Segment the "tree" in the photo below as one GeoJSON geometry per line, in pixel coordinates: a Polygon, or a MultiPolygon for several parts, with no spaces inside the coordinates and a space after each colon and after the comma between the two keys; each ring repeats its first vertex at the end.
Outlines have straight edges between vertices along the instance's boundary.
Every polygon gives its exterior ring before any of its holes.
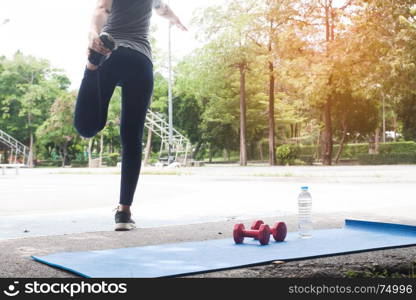
{"type": "Polygon", "coordinates": [[[240,160],[240,166],[247,166],[247,77],[248,73],[251,69],[250,64],[256,61],[255,45],[249,36],[252,30],[252,17],[251,12],[255,11],[255,3],[251,1],[243,2],[235,0],[228,3],[224,11],[219,7],[207,9],[204,13],[197,21],[204,29],[204,36],[210,41],[208,49],[211,50],[211,57],[215,58],[215,66],[218,66],[218,62],[228,69],[220,68],[233,76],[237,71],[239,85],[238,89],[239,103],[239,112],[240,160]]]}
{"type": "Polygon", "coordinates": [[[50,107],[56,96],[68,87],[69,81],[67,77],[61,74],[59,70],[52,69],[48,61],[37,59],[31,56],[25,56],[21,52],[17,52],[11,60],[3,59],[2,65],[3,65],[0,75],[0,126],[18,139],[24,142],[29,141],[29,167],[33,167],[34,132],[45,120],[50,107]],[[26,130],[22,130],[24,126],[26,130]]]}
{"type": "Polygon", "coordinates": [[[50,110],[49,118],[37,129],[36,134],[38,141],[38,147],[47,144],[53,144],[61,157],[62,161],[62,166],[63,168],[68,161],[68,149],[71,143],[74,143],[78,135],[73,126],[72,117],[74,113],[74,107],[75,95],[71,94],[62,94],[54,102],[50,110]]]}
{"type": "Polygon", "coordinates": [[[322,158],[323,165],[332,165],[333,137],[333,128],[332,119],[334,80],[334,64],[341,53],[338,50],[334,44],[338,36],[342,34],[345,29],[346,19],[353,13],[350,9],[347,14],[346,11],[352,4],[353,0],[338,1],[336,4],[334,0],[318,0],[298,4],[299,8],[302,12],[303,16],[301,22],[318,30],[323,27],[323,36],[319,30],[309,39],[314,45],[316,55],[319,55],[318,69],[321,87],[315,91],[322,90],[314,95],[316,96],[320,95],[321,99],[316,99],[317,103],[316,107],[320,107],[322,111],[321,118],[323,124],[321,136],[322,158]]]}
{"type": "Polygon", "coordinates": [[[291,21],[298,14],[293,7],[293,1],[277,1],[267,0],[258,2],[259,10],[254,13],[255,17],[255,30],[252,31],[256,36],[250,35],[255,43],[261,50],[260,54],[265,55],[267,62],[269,80],[268,93],[269,97],[268,106],[268,119],[269,135],[268,139],[269,145],[269,165],[276,165],[276,161],[275,150],[276,146],[275,139],[276,132],[275,131],[275,97],[276,81],[278,74],[275,69],[276,65],[280,63],[285,55],[281,50],[283,48],[280,43],[282,42],[282,33],[290,31],[291,21]]]}

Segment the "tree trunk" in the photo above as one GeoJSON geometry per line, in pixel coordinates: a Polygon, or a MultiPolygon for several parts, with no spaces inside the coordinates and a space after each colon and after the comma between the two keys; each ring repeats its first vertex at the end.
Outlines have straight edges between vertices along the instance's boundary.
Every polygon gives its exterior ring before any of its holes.
{"type": "Polygon", "coordinates": [[[63,151],[63,167],[65,167],[67,159],[68,153],[68,146],[69,142],[65,142],[63,146],[62,153],[63,151]]]}
{"type": "Polygon", "coordinates": [[[212,163],[213,157],[213,153],[211,145],[210,144],[209,153],[209,163],[212,163]]]}
{"type": "Polygon", "coordinates": [[[152,134],[153,124],[152,124],[151,128],[148,129],[148,133],[146,145],[145,156],[144,161],[144,165],[147,166],[151,155],[152,134]]]}
{"type": "Polygon", "coordinates": [[[224,148],[223,151],[223,157],[224,163],[227,159],[227,149],[224,148]]]}
{"type": "Polygon", "coordinates": [[[59,156],[61,159],[61,168],[65,167],[64,166],[64,161],[62,147],[59,146],[58,150],[59,156]]]}
{"type": "Polygon", "coordinates": [[[296,143],[298,143],[298,138],[297,140],[298,134],[297,136],[298,130],[298,123],[296,123],[292,126],[294,126],[294,134],[293,138],[296,138],[296,143]]]}
{"type": "Polygon", "coordinates": [[[342,119],[342,136],[339,147],[338,151],[335,158],[335,164],[338,164],[338,162],[343,151],[347,135],[348,128],[347,127],[347,115],[348,114],[344,113],[342,119]]]}
{"type": "Polygon", "coordinates": [[[258,143],[259,155],[260,161],[263,162],[264,160],[264,158],[262,146],[262,142],[261,141],[258,143]]]}
{"type": "Polygon", "coordinates": [[[92,150],[93,140],[95,138],[90,138],[89,141],[88,148],[88,152],[89,166],[91,169],[92,159],[92,152],[91,154],[92,150]]]}
{"type": "MultiPolygon", "coordinates": [[[[33,134],[31,126],[31,120],[32,122],[31,113],[29,109],[28,116],[28,122],[30,141],[29,147],[28,162],[28,166],[29,168],[33,168],[33,143],[34,137],[33,139],[33,134]]],[[[17,157],[17,151],[16,153],[16,159],[17,157]]]]}
{"type": "MultiPolygon", "coordinates": [[[[274,108],[275,104],[275,92],[274,90],[275,86],[274,67],[273,62],[269,62],[269,69],[270,73],[269,84],[269,163],[272,167],[276,165],[275,146],[275,112],[274,108]]],[[[270,43],[269,49],[271,52],[271,45],[270,43]]]]}
{"type": "MultiPolygon", "coordinates": [[[[268,117],[269,121],[269,164],[274,167],[276,164],[275,147],[276,149],[275,136],[275,83],[274,64],[272,54],[273,56],[273,39],[275,39],[275,33],[273,28],[274,24],[274,20],[273,16],[270,16],[270,24],[269,37],[268,48],[270,59],[268,63],[269,65],[269,113],[268,117]]],[[[269,1],[269,5],[273,4],[269,1]]]]}
{"type": "Polygon", "coordinates": [[[192,153],[192,159],[195,159],[201,148],[203,143],[202,141],[199,141],[196,147],[195,146],[195,150],[192,153]]]}
{"type": "MultiPolygon", "coordinates": [[[[29,168],[33,168],[33,143],[34,141],[32,129],[31,125],[32,121],[32,115],[31,111],[32,107],[32,100],[31,98],[29,104],[30,102],[28,113],[28,127],[30,131],[30,144],[29,148],[28,165],[29,168]]],[[[30,84],[32,85],[34,82],[34,74],[32,70],[30,84]]],[[[16,153],[16,158],[17,156],[17,151],[16,153]]]]}
{"type": "Polygon", "coordinates": [[[396,136],[398,126],[397,121],[397,117],[395,113],[393,113],[393,130],[394,134],[393,136],[393,140],[395,143],[397,139],[396,136]]]}
{"type": "Polygon", "coordinates": [[[61,159],[62,163],[61,162],[61,167],[64,168],[65,166],[67,154],[67,143],[64,144],[58,148],[59,155],[61,159]]]}
{"type": "MultiPolygon", "coordinates": [[[[325,165],[331,165],[332,163],[333,142],[332,137],[331,99],[332,96],[329,94],[325,102],[323,109],[323,119],[325,128],[324,128],[322,136],[322,163],[325,165]]],[[[326,2],[325,9],[325,20],[326,42],[326,56],[329,57],[329,50],[330,42],[335,40],[335,36],[334,32],[335,24],[334,22],[335,14],[334,8],[332,6],[332,1],[326,2]]],[[[332,75],[330,75],[327,84],[329,91],[331,91],[332,85],[332,75]]]]}
{"type": "MultiPolygon", "coordinates": [[[[33,159],[33,166],[36,167],[37,158],[36,147],[33,147],[32,155],[33,159]]],[[[25,163],[24,159],[23,158],[23,163],[25,163]]]]}
{"type": "Polygon", "coordinates": [[[28,166],[29,168],[33,168],[33,139],[34,141],[32,130],[30,130],[30,142],[29,149],[28,162],[28,166]]]}
{"type": "Polygon", "coordinates": [[[246,93],[245,89],[246,71],[246,67],[245,63],[241,63],[239,68],[240,70],[240,166],[247,166],[247,159],[246,138],[246,93]]]}
{"type": "Polygon", "coordinates": [[[318,134],[316,142],[316,146],[315,150],[316,149],[314,154],[314,158],[315,160],[319,160],[320,156],[321,157],[319,152],[321,148],[321,135],[322,131],[323,130],[319,129],[317,134],[318,134]]]}
{"type": "Polygon", "coordinates": [[[92,152],[96,151],[95,152],[95,153],[99,152],[99,148],[98,143],[99,143],[97,139],[94,139],[93,142],[92,148],[92,152]]]}
{"type": "Polygon", "coordinates": [[[375,129],[374,144],[374,154],[379,154],[379,145],[380,133],[380,129],[378,126],[376,130],[375,129]]]}
{"type": "Polygon", "coordinates": [[[101,134],[100,141],[100,145],[99,160],[99,167],[102,167],[102,158],[104,147],[104,136],[105,135],[101,134]]]}
{"type": "Polygon", "coordinates": [[[332,131],[331,108],[331,101],[329,97],[328,98],[324,106],[324,109],[323,118],[325,126],[323,130],[322,139],[322,162],[324,165],[328,165],[328,166],[332,164],[332,154],[333,148],[332,131]]]}

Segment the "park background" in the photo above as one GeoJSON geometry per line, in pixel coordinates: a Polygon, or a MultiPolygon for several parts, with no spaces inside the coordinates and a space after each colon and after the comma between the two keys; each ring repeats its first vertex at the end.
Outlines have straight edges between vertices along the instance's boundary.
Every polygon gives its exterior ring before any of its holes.
{"type": "MultiPolygon", "coordinates": [[[[237,162],[243,166],[249,162],[266,162],[271,165],[284,164],[309,165],[314,164],[379,164],[416,163],[416,75],[415,55],[416,15],[415,1],[362,0],[282,1],[231,0],[201,5],[200,0],[189,6],[184,0],[171,5],[179,16],[184,12],[190,33],[173,32],[174,53],[173,84],[173,125],[192,144],[191,155],[194,160],[213,162],[237,162]]],[[[18,5],[35,5],[24,1],[15,1],[11,7],[3,1],[1,33],[4,37],[1,50],[9,54],[0,58],[0,129],[29,147],[28,166],[88,166],[92,158],[99,158],[99,165],[115,166],[121,160],[119,131],[120,93],[119,88],[112,99],[106,129],[92,139],[83,139],[75,130],[72,122],[78,83],[82,73],[87,32],[94,1],[72,1],[64,5],[45,3],[37,8],[50,17],[45,20],[29,9],[15,21],[18,5]],[[71,77],[61,68],[57,68],[47,59],[49,51],[54,61],[71,62],[71,77]],[[16,48],[12,55],[8,41],[30,49],[30,45],[37,46],[28,52],[16,48]],[[86,16],[72,32],[70,24],[78,21],[76,10],[86,16]],[[67,42],[78,45],[77,52],[65,50],[67,42]],[[68,10],[68,17],[61,17],[68,10]]],[[[168,118],[167,44],[167,22],[159,20],[151,26],[155,63],[155,88],[150,110],[168,118]]],[[[147,129],[144,136],[143,153],[145,164],[153,164],[168,154],[161,149],[161,139],[157,136],[147,139],[152,131],[147,129]]],[[[2,162],[11,162],[16,159],[7,147],[1,146],[2,162]]]]}
{"type": "MultiPolygon", "coordinates": [[[[113,232],[113,215],[120,191],[120,90],[112,98],[106,129],[92,139],[82,139],[72,126],[76,95],[85,66],[87,38],[94,0],[55,1],[1,0],[0,8],[0,136],[14,138],[28,149],[28,168],[5,169],[25,159],[13,153],[13,143],[0,144],[2,172],[0,179],[0,247],[2,251],[0,277],[68,277],[68,274],[34,264],[29,255],[72,250],[94,250],[151,244],[231,237],[234,222],[248,223],[259,218],[270,224],[284,220],[292,232],[297,230],[299,193],[301,186],[309,186],[313,199],[313,222],[316,229],[340,228],[348,218],[415,225],[414,187],[416,183],[416,65],[416,1],[361,0],[227,1],[178,0],[169,2],[189,30],[188,34],[172,27],[173,69],[173,127],[192,144],[192,166],[174,169],[153,166],[166,162],[166,148],[160,153],[161,139],[157,134],[146,129],[143,141],[143,162],[150,164],[142,169],[132,211],[139,230],[128,233],[128,238],[113,232]]],[[[415,277],[416,258],[414,247],[228,271],[202,276],[285,277],[415,277]]],[[[155,91],[150,112],[168,120],[168,23],[155,15],[151,35],[155,61],[155,91]]]]}

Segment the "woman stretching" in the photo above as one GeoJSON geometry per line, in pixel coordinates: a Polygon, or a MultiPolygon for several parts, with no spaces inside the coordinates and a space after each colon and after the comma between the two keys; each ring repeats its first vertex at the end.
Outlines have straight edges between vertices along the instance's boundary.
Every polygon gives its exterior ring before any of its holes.
{"type": "Polygon", "coordinates": [[[119,205],[115,215],[116,231],[125,231],[135,228],[135,222],[131,219],[131,208],[140,173],[142,153],[142,139],[147,111],[150,104],[153,91],[153,74],[152,51],[148,37],[151,17],[153,8],[161,16],[166,18],[174,25],[185,31],[187,30],[170,8],[160,0],[98,0],[93,17],[91,29],[89,36],[88,59],[83,78],[79,91],[75,108],[74,126],[82,137],[91,138],[104,129],[107,121],[109,102],[117,85],[122,87],[122,105],[120,131],[122,150],[121,184],[119,205]]]}

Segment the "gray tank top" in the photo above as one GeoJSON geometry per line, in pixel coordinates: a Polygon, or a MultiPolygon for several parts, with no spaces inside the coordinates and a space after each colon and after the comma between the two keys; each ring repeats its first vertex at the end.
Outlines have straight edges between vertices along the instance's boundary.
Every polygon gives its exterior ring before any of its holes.
{"type": "Polygon", "coordinates": [[[152,8],[158,8],[162,2],[162,0],[113,0],[112,8],[107,22],[102,31],[109,33],[113,36],[118,46],[124,46],[139,51],[148,57],[152,63],[152,51],[149,39],[149,34],[150,20],[152,16],[152,8]]]}

